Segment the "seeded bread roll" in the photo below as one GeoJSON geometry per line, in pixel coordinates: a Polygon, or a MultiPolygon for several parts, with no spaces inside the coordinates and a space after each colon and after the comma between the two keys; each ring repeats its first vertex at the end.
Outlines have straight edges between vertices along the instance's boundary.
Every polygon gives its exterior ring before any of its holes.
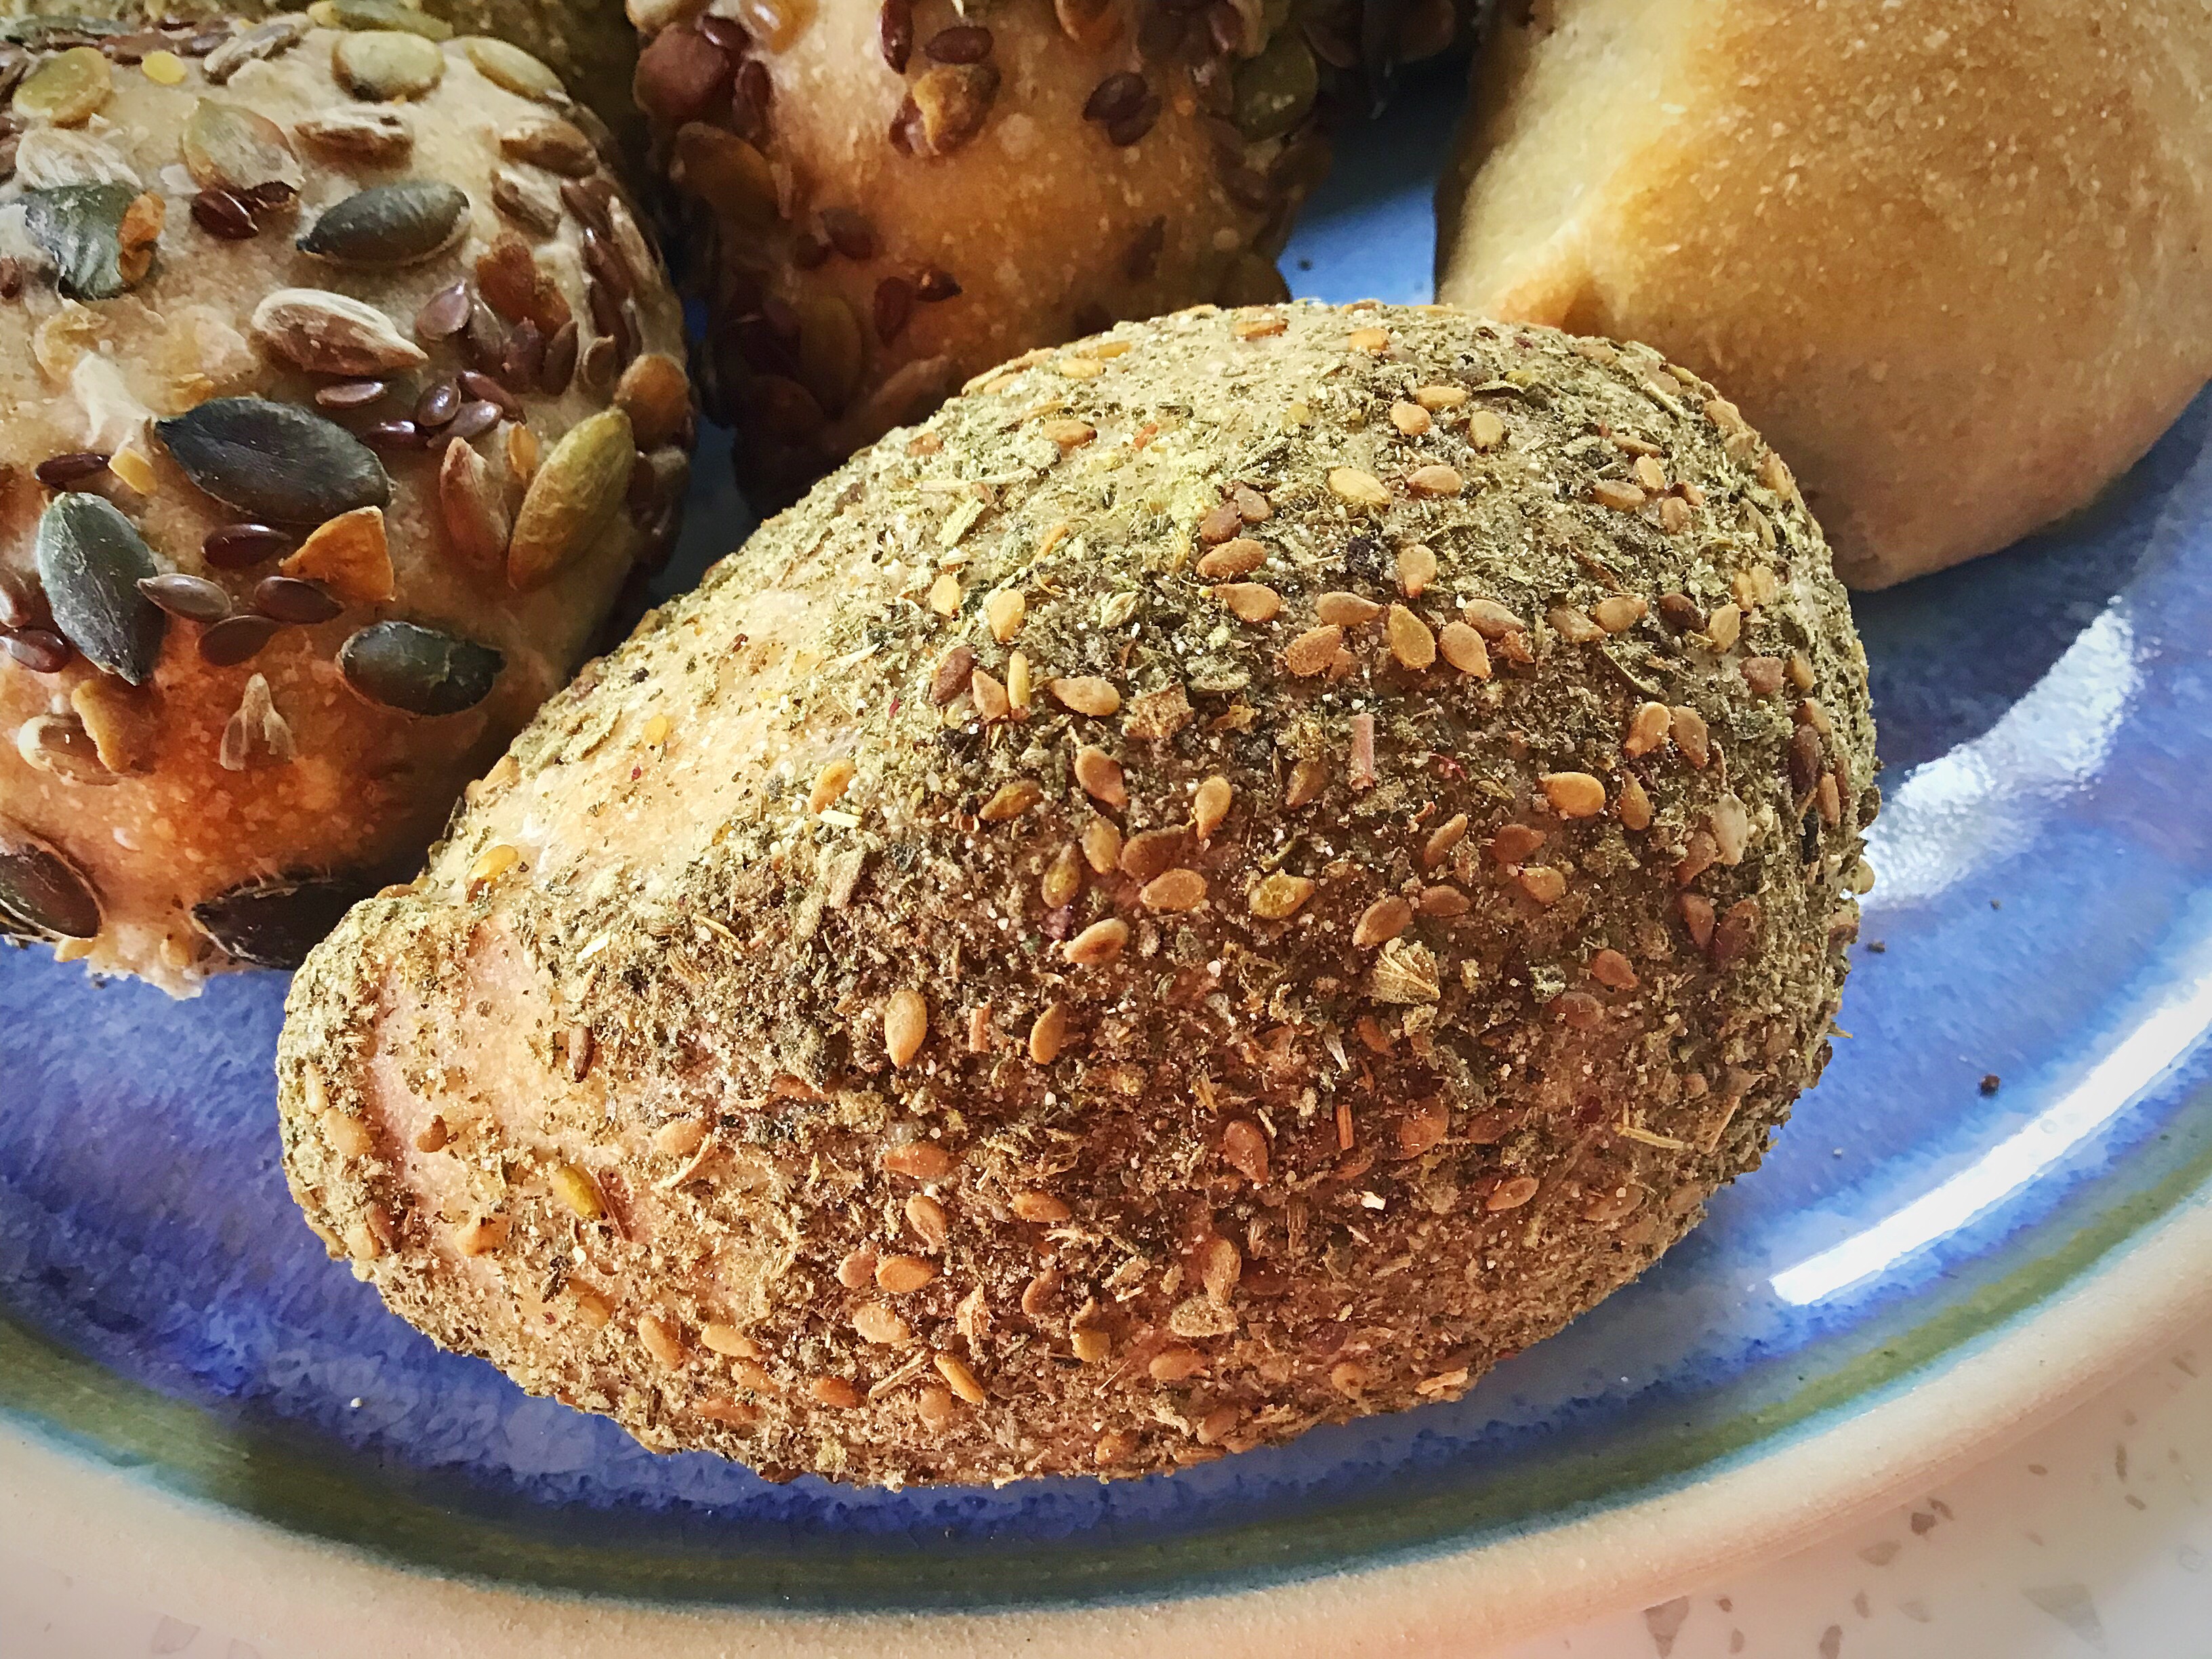
{"type": "Polygon", "coordinates": [[[460,792],[570,672],[634,566],[672,538],[693,428],[677,305],[655,253],[550,71],[508,44],[476,37],[439,43],[404,31],[321,31],[297,19],[113,35],[31,24],[0,51],[0,150],[12,160],[0,199],[0,932],[58,941],[60,954],[186,992],[210,970],[295,961],[351,900],[410,870],[460,792]]]}
{"type": "Polygon", "coordinates": [[[1820,537],[1780,464],[1710,387],[1645,350],[1424,310],[1285,306],[1134,324],[999,376],[855,459],[550,703],[457,820],[420,882],[356,908],[295,979],[278,1060],[287,1173],[313,1224],[405,1318],[539,1391],[614,1417],[653,1448],[708,1447],[763,1470],[888,1484],[1144,1474],[1294,1436],[1315,1424],[1445,1398],[1632,1278],[1693,1223],[1714,1187],[1751,1166],[1827,1054],[1875,799],[1863,659],[1820,537]]]}
{"type": "Polygon", "coordinates": [[[1196,301],[1270,300],[1286,293],[1273,266],[1298,204],[1328,165],[1318,105],[1356,80],[1364,46],[1370,72],[1448,44],[1455,18],[1449,0],[1340,0],[1309,7],[1157,0],[1042,0],[986,9],[923,0],[631,0],[630,14],[647,37],[635,87],[650,122],[655,163],[674,180],[688,227],[690,280],[708,298],[713,325],[703,387],[715,417],[737,428],[739,481],[763,509],[784,505],[855,447],[925,412],[967,378],[1026,349],[1196,301]]]}
{"type": "Polygon", "coordinates": [[[1793,462],[1850,586],[1875,588],[1994,550],[2086,503],[2142,453],[2212,375],[2212,27],[2202,0],[2152,0],[2115,9],[2060,0],[1958,0],[1932,11],[1870,0],[1559,0],[1504,10],[1481,55],[1455,168],[1439,190],[1439,295],[1492,313],[1644,340],[1723,381],[1793,462]]]}

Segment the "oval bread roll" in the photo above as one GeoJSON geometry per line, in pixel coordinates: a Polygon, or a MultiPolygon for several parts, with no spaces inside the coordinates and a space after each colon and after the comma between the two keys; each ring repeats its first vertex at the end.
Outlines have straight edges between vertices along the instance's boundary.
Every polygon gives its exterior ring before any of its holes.
{"type": "Polygon", "coordinates": [[[1850,585],[1875,588],[1991,551],[2087,502],[2163,431],[2212,373],[2212,26],[2199,0],[2093,7],[2063,0],[1977,0],[1932,9],[1846,0],[1808,7],[1785,0],[1556,0],[1501,15],[1480,62],[1457,166],[1440,188],[1439,295],[1492,313],[1644,340],[1718,380],[1793,463],[1850,585]]]}
{"type": "Polygon", "coordinates": [[[1713,1188],[1750,1166],[1827,1054],[1875,799],[1863,661],[1822,541],[1779,463],[1711,388],[1650,353],[1433,310],[1297,307],[1182,313],[1040,356],[858,457],[553,702],[486,782],[416,885],[356,908],[296,978],[278,1058],[287,1170],[313,1225],[410,1322],[662,1448],[709,1447],[765,1472],[885,1483],[1145,1474],[1291,1437],[1314,1424],[1444,1399],[1632,1277],[1695,1221],[1713,1188]]]}
{"type": "Polygon", "coordinates": [[[678,304],[652,246],[552,72],[504,41],[388,29],[324,30],[300,18],[91,34],[64,22],[0,49],[0,933],[49,939],[97,971],[139,973],[180,994],[226,967],[293,963],[352,900],[411,870],[458,796],[573,668],[633,568],[672,538],[693,424],[678,304]]]}

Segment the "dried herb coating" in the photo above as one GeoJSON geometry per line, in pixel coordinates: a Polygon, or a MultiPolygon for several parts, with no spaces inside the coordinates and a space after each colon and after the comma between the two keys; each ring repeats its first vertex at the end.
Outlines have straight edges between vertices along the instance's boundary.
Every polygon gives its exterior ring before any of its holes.
{"type": "Polygon", "coordinates": [[[278,1061],[288,1176],[313,1226],[409,1320],[541,1391],[614,1416],[651,1447],[709,1447],[766,1472],[892,1484],[1168,1469],[1349,1417],[1445,1398],[1632,1277],[1693,1223],[1713,1188],[1750,1166],[1827,1055],[1875,799],[1863,660],[1821,538],[1783,466],[1713,390],[1649,352],[1424,308],[1187,313],[1022,360],[855,459],[550,703],[458,817],[421,880],[356,908],[295,980],[278,1061]]]}

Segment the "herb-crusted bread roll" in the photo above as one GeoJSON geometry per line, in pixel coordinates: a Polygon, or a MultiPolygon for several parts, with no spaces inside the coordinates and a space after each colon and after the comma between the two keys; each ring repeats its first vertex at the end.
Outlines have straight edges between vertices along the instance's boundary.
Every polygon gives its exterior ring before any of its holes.
{"type": "Polygon", "coordinates": [[[1826,1055],[1875,799],[1863,661],[1823,543],[1783,466],[1711,387],[1635,348],[1428,310],[1297,307],[1187,313],[1029,357],[855,459],[550,703],[457,820],[420,882],[356,908],[296,978],[278,1060],[288,1176],[313,1224],[418,1327],[663,1448],[709,1447],[766,1472],[884,1483],[1143,1474],[1293,1436],[1316,1423],[1445,1398],[1632,1278],[1694,1222],[1712,1188],[1750,1166],[1826,1055]]]}
{"type": "Polygon", "coordinates": [[[459,793],[573,668],[632,568],[671,538],[693,427],[678,307],[658,257],[551,71],[506,42],[386,29],[325,30],[295,15],[249,25],[18,24],[0,58],[0,933],[52,939],[97,970],[138,973],[182,993],[219,968],[294,962],[351,900],[410,870],[459,793]]]}
{"type": "Polygon", "coordinates": [[[655,165],[672,179],[690,231],[686,269],[709,303],[713,327],[702,368],[711,411],[736,428],[738,479],[764,509],[782,506],[859,446],[927,411],[967,378],[1025,349],[1196,302],[1276,299],[1286,293],[1273,266],[1298,204],[1328,165],[1322,118],[1328,94],[1449,43],[1457,15],[1449,0],[1332,0],[1302,7],[1152,0],[1040,0],[983,8],[935,0],[630,0],[629,11],[647,36],[635,87],[651,127],[655,165]]]}

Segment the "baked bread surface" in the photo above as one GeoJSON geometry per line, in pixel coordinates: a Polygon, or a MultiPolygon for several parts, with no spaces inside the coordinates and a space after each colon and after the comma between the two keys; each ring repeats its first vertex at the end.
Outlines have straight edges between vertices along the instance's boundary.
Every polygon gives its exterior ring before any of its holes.
{"type": "Polygon", "coordinates": [[[766,1472],[890,1484],[1151,1472],[1294,1436],[1313,1424],[1444,1399],[1632,1277],[1695,1221],[1713,1188],[1750,1166],[1827,1054],[1875,799],[1863,659],[1820,538],[1783,466],[1710,386],[1649,351],[1423,309],[1304,306],[1187,313],[1023,358],[850,462],[554,700],[471,797],[419,882],[356,908],[296,977],[278,1059],[287,1174],[312,1225],[408,1320],[662,1449],[709,1447],[766,1472]]]}
{"type": "Polygon", "coordinates": [[[1457,161],[1439,186],[1439,296],[1490,313],[1646,340],[1719,380],[1796,469],[1849,585],[1875,588],[1992,551],[2088,502],[2161,434],[2212,374],[2212,25],[2198,0],[2094,7],[2059,0],[1977,0],[1934,9],[1838,0],[1812,7],[1781,0],[1551,0],[1501,10],[1478,63],[1457,161]]]}
{"type": "Polygon", "coordinates": [[[23,30],[24,46],[0,45],[12,174],[0,179],[0,931],[50,939],[94,970],[138,973],[179,994],[240,963],[292,964],[349,902],[412,870],[460,793],[575,666],[631,570],[672,538],[692,427],[679,308],[658,256],[576,107],[548,68],[497,40],[316,27],[291,14],[267,22],[23,30]],[[135,269],[78,281],[60,258],[124,204],[151,233],[135,269]],[[410,688],[345,670],[365,630],[386,648],[442,635],[460,673],[423,658],[410,688]],[[592,421],[598,469],[562,441],[592,421]],[[539,556],[513,563],[507,535],[521,525],[539,556]],[[46,77],[67,71],[89,89],[64,99],[46,77]],[[172,590],[159,604],[135,586],[142,574],[172,590]]]}

